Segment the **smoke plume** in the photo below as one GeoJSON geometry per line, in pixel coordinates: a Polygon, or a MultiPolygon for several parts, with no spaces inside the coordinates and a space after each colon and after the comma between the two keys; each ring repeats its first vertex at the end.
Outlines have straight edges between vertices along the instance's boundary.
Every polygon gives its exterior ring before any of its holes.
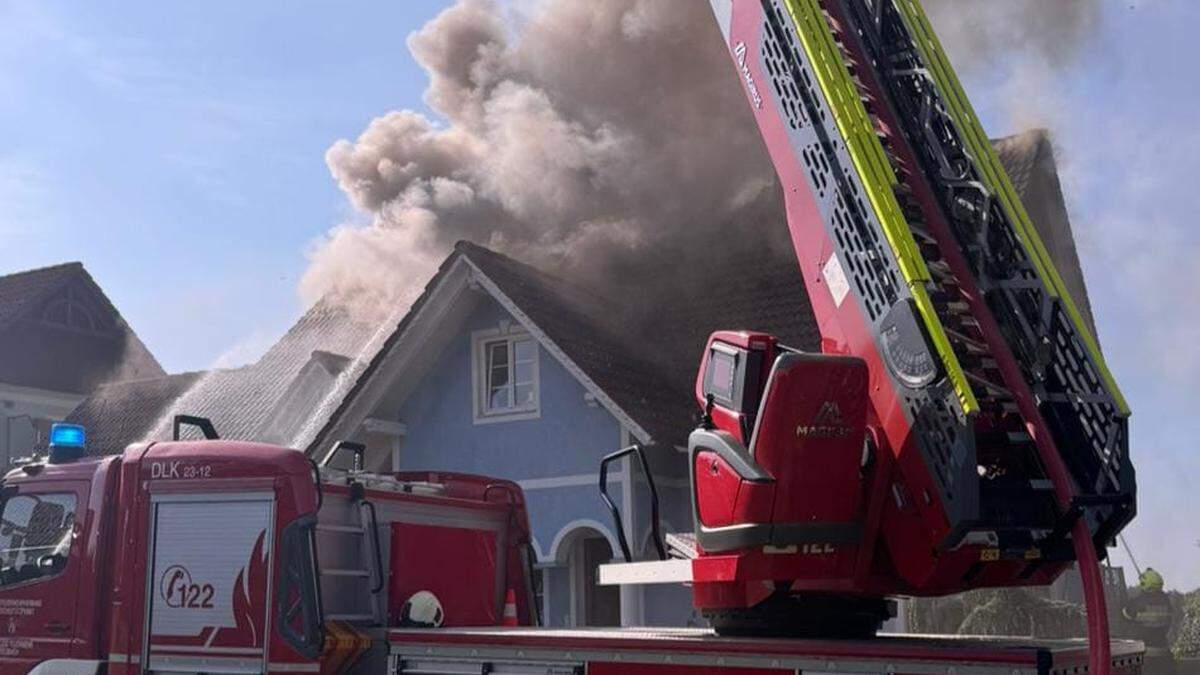
{"type": "MultiPolygon", "coordinates": [[[[326,153],[327,164],[340,187],[371,223],[336,227],[315,249],[300,290],[309,302],[327,294],[354,307],[381,308],[411,302],[455,240],[466,238],[541,265],[583,275],[609,273],[617,260],[681,254],[680,241],[700,239],[734,221],[751,206],[763,222],[779,207],[774,175],[707,2],[696,0],[552,0],[536,4],[520,16],[488,0],[461,0],[409,37],[408,48],[430,77],[425,99],[435,118],[410,110],[393,111],[373,120],[355,141],[339,140],[326,153]]],[[[1048,68],[1069,61],[1097,18],[1091,0],[986,2],[938,0],[929,6],[956,64],[979,68],[1019,47],[1048,68]]]]}
{"type": "Polygon", "coordinates": [[[527,15],[514,16],[488,0],[461,0],[408,38],[409,50],[430,75],[425,101],[441,120],[409,110],[392,111],[372,121],[356,141],[339,140],[325,155],[332,173],[355,207],[369,214],[371,225],[336,227],[312,254],[312,265],[302,281],[302,294],[309,300],[328,293],[359,307],[411,301],[456,239],[469,239],[532,262],[576,272],[594,270],[623,255],[662,253],[658,245],[679,240],[681,232],[711,228],[771,191],[774,175],[707,3],[652,0],[560,1],[537,4],[527,15]]]}
{"type": "Polygon", "coordinates": [[[1011,61],[1013,56],[1029,57],[1041,61],[1046,68],[1059,68],[1074,64],[1080,50],[1099,29],[1102,5],[1092,0],[1006,0],[999,2],[992,0],[926,0],[923,4],[955,66],[959,70],[984,68],[995,65],[998,60],[1011,61]]]}
{"type": "Polygon", "coordinates": [[[1071,122],[1071,115],[1058,80],[1062,73],[1081,65],[1083,53],[1100,32],[1103,17],[1102,4],[1091,0],[1005,0],[1001,2],[982,0],[925,0],[924,5],[953,64],[960,74],[969,79],[984,78],[1001,93],[998,112],[1004,116],[1002,129],[992,129],[993,135],[1004,135],[1033,127],[1057,129],[1071,122]]]}

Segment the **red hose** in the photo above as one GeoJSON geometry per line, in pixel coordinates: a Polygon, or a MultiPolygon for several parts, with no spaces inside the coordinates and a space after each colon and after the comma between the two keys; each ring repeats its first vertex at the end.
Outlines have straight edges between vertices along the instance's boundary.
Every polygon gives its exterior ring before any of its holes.
{"type": "Polygon", "coordinates": [[[1109,675],[1111,663],[1111,651],[1106,598],[1097,554],[1085,518],[1079,517],[1073,528],[1072,537],[1083,589],[1085,603],[1087,624],[1087,636],[1089,647],[1089,675],[1109,675]]]}

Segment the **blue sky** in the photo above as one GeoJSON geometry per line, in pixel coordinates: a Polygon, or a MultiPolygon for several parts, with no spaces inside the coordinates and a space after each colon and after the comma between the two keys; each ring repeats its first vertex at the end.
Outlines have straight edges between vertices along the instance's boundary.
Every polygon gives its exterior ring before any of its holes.
{"type": "MultiPolygon", "coordinates": [[[[314,242],[336,224],[359,219],[331,178],[322,155],[335,139],[356,137],[373,117],[397,108],[425,109],[420,98],[428,80],[409,55],[404,38],[439,11],[444,2],[317,3],[242,3],[0,1],[0,272],[81,259],[168,371],[196,369],[251,360],[302,312],[296,288],[314,242]]],[[[1054,131],[1078,243],[1104,348],[1133,408],[1133,446],[1140,477],[1140,516],[1127,535],[1141,561],[1163,570],[1171,587],[1200,586],[1200,527],[1194,514],[1200,418],[1193,409],[1200,396],[1200,230],[1191,223],[1200,208],[1200,134],[1193,119],[1200,100],[1195,27],[1200,25],[1200,4],[1182,0],[1107,0],[1099,35],[1085,46],[1076,64],[1053,71],[1018,49],[1013,58],[965,75],[965,84],[993,136],[1037,123],[1054,131]]]]}
{"type": "Polygon", "coordinates": [[[401,103],[419,107],[425,78],[407,52],[404,37],[438,11],[442,3],[249,3],[73,2],[0,0],[0,243],[0,268],[3,272],[80,259],[168,370],[207,368],[217,360],[242,361],[284,330],[302,309],[295,289],[311,242],[336,223],[354,217],[324,164],[323,153],[336,138],[357,136],[371,118],[401,103]]]}

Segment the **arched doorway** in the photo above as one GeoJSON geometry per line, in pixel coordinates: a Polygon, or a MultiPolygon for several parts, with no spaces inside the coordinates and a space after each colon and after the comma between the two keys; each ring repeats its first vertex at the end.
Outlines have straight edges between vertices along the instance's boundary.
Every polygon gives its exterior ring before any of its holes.
{"type": "Polygon", "coordinates": [[[620,593],[619,586],[600,586],[598,567],[613,560],[613,550],[607,538],[599,531],[585,526],[571,532],[563,542],[570,579],[571,597],[571,615],[576,626],[619,626],[621,622],[620,593]]]}

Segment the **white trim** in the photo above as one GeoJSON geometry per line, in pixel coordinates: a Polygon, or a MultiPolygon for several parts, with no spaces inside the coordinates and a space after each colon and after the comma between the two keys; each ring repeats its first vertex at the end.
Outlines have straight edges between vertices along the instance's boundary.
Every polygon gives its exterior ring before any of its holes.
{"type": "Polygon", "coordinates": [[[500,422],[538,419],[541,415],[540,369],[540,357],[541,347],[535,336],[520,328],[513,328],[508,320],[501,320],[499,328],[478,330],[471,333],[471,387],[473,423],[477,425],[500,422]],[[484,401],[488,392],[484,391],[489,375],[483,372],[487,369],[487,356],[482,352],[489,342],[507,341],[509,353],[510,378],[515,382],[515,357],[513,344],[522,339],[532,340],[534,351],[532,365],[532,382],[534,393],[534,402],[532,406],[517,406],[505,411],[489,412],[484,411],[484,401]]]}
{"type": "Polygon", "coordinates": [[[577,627],[581,626],[580,616],[584,608],[583,596],[587,593],[584,584],[582,566],[583,568],[583,552],[577,550],[574,557],[569,550],[565,562],[568,572],[569,613],[566,622],[569,627],[577,627]]]}
{"type": "Polygon", "coordinates": [[[399,473],[402,469],[402,447],[403,437],[392,437],[391,442],[390,454],[391,468],[393,473],[399,473]]]}
{"type": "Polygon", "coordinates": [[[394,437],[403,437],[408,435],[408,426],[402,422],[379,418],[369,417],[362,422],[362,428],[364,432],[379,434],[394,437]]]}
{"type": "Polygon", "coordinates": [[[458,253],[459,257],[444,272],[438,285],[425,291],[430,295],[412,317],[406,317],[407,326],[402,335],[385,339],[392,342],[391,347],[373,357],[379,364],[364,381],[361,374],[352,375],[361,380],[337,406],[344,414],[324,421],[311,438],[304,432],[295,439],[308,453],[326,445],[329,439],[349,437],[357,426],[357,422],[370,414],[393,388],[399,377],[411,367],[421,344],[433,340],[446,340],[438,333],[440,321],[447,316],[457,299],[470,288],[479,288],[484,291],[536,338],[542,348],[559,362],[611,414],[643,444],[651,444],[652,437],[621,408],[588,376],[522,311],[464,254],[458,253]]]}
{"type": "Polygon", "coordinates": [[[628,589],[641,593],[640,585],[690,583],[694,581],[692,560],[682,559],[670,559],[623,563],[612,563],[599,566],[598,584],[606,586],[619,585],[623,593],[628,589]]]}
{"type": "Polygon", "coordinates": [[[152,672],[162,671],[173,672],[216,672],[249,673],[261,672],[264,660],[261,655],[255,658],[244,658],[224,656],[198,654],[194,655],[158,653],[146,663],[152,672]]]}
{"type": "MultiPolygon", "coordinates": [[[[634,460],[632,455],[626,455],[622,462],[623,481],[622,498],[623,524],[627,537],[635,537],[638,519],[635,510],[635,498],[636,485],[634,479],[634,460]]],[[[644,625],[643,590],[636,586],[622,586],[619,590],[620,612],[620,622],[622,626],[644,625]]],[[[625,448],[631,444],[631,432],[625,427],[621,427],[618,447],[625,448]]],[[[613,558],[623,560],[623,553],[614,548],[613,558]]],[[[640,551],[634,550],[630,554],[636,557],[640,555],[640,551]]]]}
{"type": "Polygon", "coordinates": [[[343,410],[340,416],[332,414],[313,431],[313,436],[302,433],[296,439],[308,454],[328,445],[328,439],[346,438],[352,436],[360,421],[373,413],[387,394],[392,393],[400,377],[414,366],[414,361],[421,353],[421,345],[437,340],[448,343],[439,331],[443,321],[467,291],[469,277],[474,268],[459,259],[444,272],[441,282],[432,291],[425,302],[411,316],[405,315],[408,323],[402,334],[396,334],[398,326],[389,323],[383,325],[371,341],[382,339],[380,350],[371,360],[378,362],[368,377],[365,372],[345,371],[341,377],[351,376],[358,380],[334,410],[343,410]],[[392,344],[387,349],[383,348],[390,340],[392,344]]]}
{"type": "MultiPolygon", "coordinates": [[[[576,530],[585,529],[595,530],[606,538],[614,555],[621,549],[610,528],[592,519],[577,519],[569,522],[559,529],[552,542],[548,554],[551,560],[558,561],[563,541],[568,535],[574,534],[576,530]]],[[[565,555],[561,560],[566,561],[565,555]]]]}
{"type": "Polygon", "coordinates": [[[65,410],[64,415],[72,411],[85,397],[84,395],[21,386],[4,383],[0,383],[0,400],[9,400],[16,402],[45,406],[57,407],[65,410]]]}
{"type": "Polygon", "coordinates": [[[644,444],[649,444],[653,441],[651,435],[635,421],[571,359],[506,295],[498,287],[469,257],[464,256],[463,260],[473,271],[472,280],[478,282],[502,307],[528,330],[555,359],[592,394],[596,397],[597,401],[615,417],[621,425],[629,429],[638,440],[644,444]]]}
{"type": "Polygon", "coordinates": [[[542,566],[535,569],[537,573],[541,574],[541,584],[542,594],[540,612],[540,617],[542,626],[547,626],[550,619],[550,605],[549,601],[550,595],[548,586],[551,567],[542,566]]]}

